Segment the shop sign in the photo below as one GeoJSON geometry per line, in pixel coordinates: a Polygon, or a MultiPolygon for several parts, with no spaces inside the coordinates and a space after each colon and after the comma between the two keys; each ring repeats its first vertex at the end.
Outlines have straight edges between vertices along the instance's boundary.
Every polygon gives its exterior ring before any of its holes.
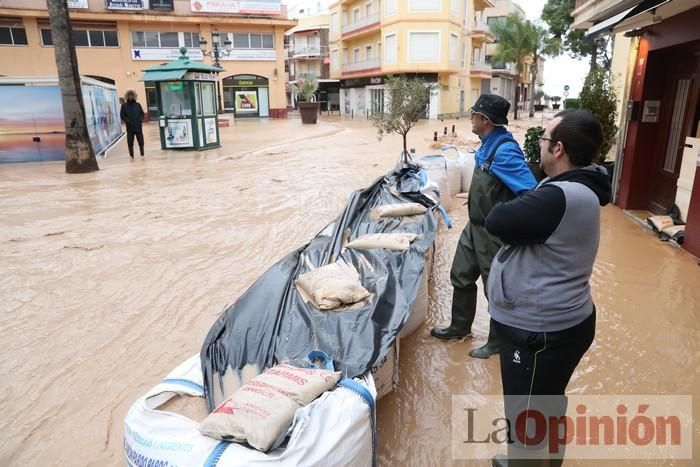
{"type": "Polygon", "coordinates": [[[106,5],[107,9],[118,10],[143,10],[143,0],[106,0],[106,5]]]}
{"type": "Polygon", "coordinates": [[[191,0],[191,11],[203,13],[226,13],[237,14],[260,15],[281,15],[281,0],[191,0]]]}

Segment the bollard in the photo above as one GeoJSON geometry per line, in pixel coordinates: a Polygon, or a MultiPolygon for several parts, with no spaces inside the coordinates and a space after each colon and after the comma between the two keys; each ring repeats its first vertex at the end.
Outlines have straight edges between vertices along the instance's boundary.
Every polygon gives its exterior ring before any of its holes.
{"type": "Polygon", "coordinates": [[[447,133],[447,127],[444,127],[444,133],[443,133],[446,137],[447,133]]]}
{"type": "Polygon", "coordinates": [[[452,135],[455,136],[456,136],[455,126],[453,123],[452,128],[452,135]]]}
{"type": "Polygon", "coordinates": [[[433,141],[436,142],[438,141],[438,132],[436,131],[434,131],[433,141]]]}
{"type": "Polygon", "coordinates": [[[351,119],[354,119],[354,109],[351,109],[351,119]]]}

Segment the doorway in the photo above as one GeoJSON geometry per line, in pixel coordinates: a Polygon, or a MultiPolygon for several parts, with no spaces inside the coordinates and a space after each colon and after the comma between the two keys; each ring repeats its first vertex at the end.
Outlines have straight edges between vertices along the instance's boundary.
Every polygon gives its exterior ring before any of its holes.
{"type": "Polygon", "coordinates": [[[649,210],[654,213],[666,213],[675,203],[677,183],[679,177],[685,140],[692,130],[700,93],[700,44],[696,43],[693,47],[681,47],[676,50],[665,52],[666,56],[656,63],[664,67],[662,94],[658,112],[659,118],[659,138],[654,146],[652,184],[650,192],[649,210]]]}

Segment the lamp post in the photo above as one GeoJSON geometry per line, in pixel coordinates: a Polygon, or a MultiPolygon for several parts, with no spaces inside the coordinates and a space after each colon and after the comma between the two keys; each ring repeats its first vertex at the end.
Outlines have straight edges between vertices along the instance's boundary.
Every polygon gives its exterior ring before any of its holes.
{"type": "MultiPolygon", "coordinates": [[[[199,43],[203,56],[207,56],[211,57],[215,66],[220,67],[219,59],[230,56],[232,52],[232,44],[227,35],[223,43],[224,47],[222,50],[221,46],[220,39],[220,34],[215,28],[212,32],[212,50],[206,50],[207,40],[201,35],[199,43]]],[[[218,113],[223,113],[222,96],[220,80],[217,80],[217,84],[219,96],[217,100],[218,108],[218,113]]]]}

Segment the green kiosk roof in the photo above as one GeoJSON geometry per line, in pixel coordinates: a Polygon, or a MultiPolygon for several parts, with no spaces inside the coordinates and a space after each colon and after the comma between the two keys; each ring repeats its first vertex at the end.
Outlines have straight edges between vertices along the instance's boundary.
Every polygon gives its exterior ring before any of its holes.
{"type": "Polygon", "coordinates": [[[186,55],[187,49],[183,47],[180,50],[182,56],[170,62],[145,69],[143,74],[139,81],[168,81],[181,79],[186,73],[191,71],[208,72],[222,72],[223,68],[206,64],[201,62],[192,60],[186,55]]]}

